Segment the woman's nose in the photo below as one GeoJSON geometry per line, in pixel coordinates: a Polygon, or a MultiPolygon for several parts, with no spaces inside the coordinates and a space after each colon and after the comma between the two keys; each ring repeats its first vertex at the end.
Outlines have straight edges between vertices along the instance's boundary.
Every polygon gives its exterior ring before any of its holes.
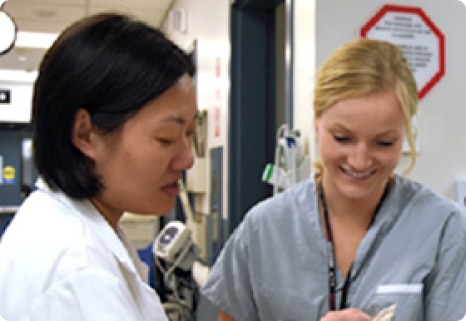
{"type": "Polygon", "coordinates": [[[372,162],[370,154],[370,151],[366,143],[359,143],[353,147],[355,148],[353,149],[351,154],[348,159],[350,165],[354,168],[363,170],[371,166],[372,162]]]}
{"type": "Polygon", "coordinates": [[[180,150],[173,162],[173,165],[174,169],[179,170],[185,170],[189,169],[193,166],[194,162],[194,159],[193,148],[191,140],[187,139],[186,139],[183,144],[183,145],[180,150]]]}

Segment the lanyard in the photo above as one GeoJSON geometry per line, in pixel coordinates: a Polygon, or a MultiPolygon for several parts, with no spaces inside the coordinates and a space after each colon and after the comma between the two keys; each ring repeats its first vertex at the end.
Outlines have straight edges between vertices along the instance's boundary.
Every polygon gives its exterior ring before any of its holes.
{"type": "MultiPolygon", "coordinates": [[[[329,288],[329,304],[330,310],[336,310],[336,261],[333,242],[333,235],[329,218],[328,211],[323,188],[322,180],[319,185],[319,195],[321,200],[327,235],[328,240],[327,240],[328,262],[329,288]]],[[[347,302],[347,294],[350,286],[351,280],[351,273],[353,265],[352,263],[346,277],[342,291],[342,295],[339,310],[346,308],[347,302]]],[[[384,192],[378,204],[377,204],[375,212],[369,227],[371,226],[378,211],[385,198],[388,193],[389,188],[388,188],[390,184],[387,185],[384,192]]]]}

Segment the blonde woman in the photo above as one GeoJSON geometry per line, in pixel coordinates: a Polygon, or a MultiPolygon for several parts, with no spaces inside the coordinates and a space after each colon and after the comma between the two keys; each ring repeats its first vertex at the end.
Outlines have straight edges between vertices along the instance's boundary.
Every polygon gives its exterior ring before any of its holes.
{"type": "Polygon", "coordinates": [[[286,320],[301,321],[369,321],[383,309],[390,309],[396,321],[457,321],[464,315],[466,308],[466,223],[464,213],[451,201],[418,183],[394,172],[401,158],[403,142],[407,140],[411,149],[411,162],[407,171],[414,165],[416,158],[411,122],[417,110],[417,89],[414,77],[399,48],[387,42],[357,38],[336,50],[323,65],[318,74],[314,96],[315,130],[317,134],[320,159],[315,176],[253,207],[228,241],[213,268],[203,291],[204,295],[221,310],[219,320],[256,321],[286,320]]]}

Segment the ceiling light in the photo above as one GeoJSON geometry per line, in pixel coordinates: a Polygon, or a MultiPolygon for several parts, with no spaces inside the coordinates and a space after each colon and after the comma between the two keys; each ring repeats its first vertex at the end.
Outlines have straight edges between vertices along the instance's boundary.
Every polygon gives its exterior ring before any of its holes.
{"type": "Polygon", "coordinates": [[[29,32],[19,31],[17,34],[17,38],[15,46],[18,47],[34,48],[41,49],[48,49],[53,43],[56,39],[59,34],[49,33],[29,32]]]}
{"type": "Polygon", "coordinates": [[[38,72],[37,71],[33,71],[27,72],[29,71],[16,70],[0,69],[0,81],[17,82],[33,83],[37,77],[38,76],[38,72]]]}

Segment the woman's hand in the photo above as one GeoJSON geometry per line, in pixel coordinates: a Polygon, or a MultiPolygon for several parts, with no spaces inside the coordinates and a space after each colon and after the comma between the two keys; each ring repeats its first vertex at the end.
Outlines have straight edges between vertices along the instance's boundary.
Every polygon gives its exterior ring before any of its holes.
{"type": "Polygon", "coordinates": [[[324,317],[319,320],[321,321],[371,321],[372,319],[373,318],[369,315],[358,309],[352,308],[348,308],[350,309],[346,309],[337,311],[331,311],[327,313],[324,317]]]}

